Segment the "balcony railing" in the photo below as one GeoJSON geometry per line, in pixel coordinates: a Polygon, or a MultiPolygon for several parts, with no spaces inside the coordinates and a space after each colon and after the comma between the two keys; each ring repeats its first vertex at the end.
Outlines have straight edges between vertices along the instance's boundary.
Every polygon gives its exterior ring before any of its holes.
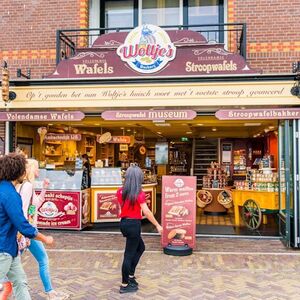
{"type": "MultiPolygon", "coordinates": [[[[190,25],[160,26],[166,30],[192,30],[200,33],[205,36],[209,43],[221,43],[225,44],[225,47],[229,52],[241,54],[246,60],[246,23],[224,23],[222,24],[212,24],[190,25]]],[[[134,27],[123,27],[121,28],[103,28],[81,29],[77,29],[57,30],[56,41],[56,62],[57,64],[63,59],[69,58],[75,55],[78,50],[80,50],[91,47],[96,38],[108,32],[130,32],[134,27]]]]}

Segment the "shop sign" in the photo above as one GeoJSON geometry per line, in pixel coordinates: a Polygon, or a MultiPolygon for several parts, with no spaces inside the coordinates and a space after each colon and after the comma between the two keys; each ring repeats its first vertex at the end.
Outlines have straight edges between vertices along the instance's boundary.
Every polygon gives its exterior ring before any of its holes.
{"type": "Polygon", "coordinates": [[[128,151],[128,144],[120,144],[120,151],[128,151]]]}
{"type": "Polygon", "coordinates": [[[119,220],[119,205],[118,200],[116,195],[116,191],[112,191],[114,192],[103,192],[105,193],[99,192],[96,195],[97,202],[96,200],[97,210],[97,220],[115,220],[115,221],[119,220]]]}
{"type": "Polygon", "coordinates": [[[110,136],[110,139],[104,139],[104,135],[97,135],[97,137],[96,138],[98,143],[107,143],[122,144],[129,144],[131,143],[131,139],[130,136],[110,136]],[[105,142],[103,141],[105,140],[105,142]]]}
{"type": "Polygon", "coordinates": [[[166,66],[168,62],[174,59],[176,55],[176,48],[171,41],[167,32],[161,28],[154,25],[146,25],[144,24],[132,30],[127,36],[124,43],[117,48],[117,53],[121,60],[127,63],[131,68],[139,73],[144,73],[148,74],[157,72],[166,66]]]}
{"type": "Polygon", "coordinates": [[[162,246],[165,247],[169,245],[176,246],[182,246],[187,245],[194,249],[195,245],[196,214],[196,176],[162,176],[162,225],[163,229],[162,238],[162,246]]]}
{"type": "Polygon", "coordinates": [[[256,74],[261,71],[252,70],[242,56],[236,53],[227,52],[223,43],[210,44],[203,34],[192,30],[168,30],[166,31],[159,27],[149,24],[137,27],[130,32],[111,32],[107,34],[100,35],[89,48],[77,52],[75,56],[61,61],[57,66],[56,70],[47,78],[122,78],[161,77],[177,77],[188,76],[186,77],[232,74],[256,74]]]}
{"type": "Polygon", "coordinates": [[[46,112],[16,112],[10,111],[12,112],[0,112],[0,121],[31,121],[29,122],[36,121],[79,121],[85,118],[85,114],[79,111],[59,112],[54,111],[46,112]]]}
{"type": "Polygon", "coordinates": [[[48,135],[47,133],[44,139],[46,140],[59,141],[72,141],[70,140],[77,141],[81,141],[81,134],[59,134],[49,133],[48,135]]]}
{"type": "Polygon", "coordinates": [[[197,115],[196,111],[190,110],[175,110],[171,109],[169,110],[135,110],[113,111],[106,111],[102,112],[101,117],[105,120],[190,120],[194,119],[197,115]]]}
{"type": "Polygon", "coordinates": [[[264,108],[260,109],[232,109],[218,110],[215,114],[216,118],[220,120],[249,120],[278,119],[300,119],[300,108],[264,108]]]}
{"type": "MultiPolygon", "coordinates": [[[[38,210],[38,227],[41,228],[72,229],[81,229],[81,192],[57,191],[48,191],[45,195],[45,200],[41,207],[38,210]]],[[[37,190],[37,194],[41,193],[37,190]]]]}

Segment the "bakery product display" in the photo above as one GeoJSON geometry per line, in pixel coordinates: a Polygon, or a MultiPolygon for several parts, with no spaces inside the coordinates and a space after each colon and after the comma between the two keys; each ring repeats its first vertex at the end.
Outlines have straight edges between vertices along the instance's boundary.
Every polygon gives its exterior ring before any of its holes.
{"type": "Polygon", "coordinates": [[[189,214],[189,210],[183,206],[175,205],[176,206],[172,206],[170,210],[169,209],[168,214],[179,217],[185,216],[189,214]]]}
{"type": "Polygon", "coordinates": [[[185,237],[186,231],[185,229],[177,228],[172,230],[171,230],[168,235],[168,239],[183,239],[185,237]]]}
{"type": "Polygon", "coordinates": [[[100,207],[100,209],[105,210],[110,210],[111,206],[112,206],[112,202],[106,202],[102,203],[102,205],[100,207]]]}

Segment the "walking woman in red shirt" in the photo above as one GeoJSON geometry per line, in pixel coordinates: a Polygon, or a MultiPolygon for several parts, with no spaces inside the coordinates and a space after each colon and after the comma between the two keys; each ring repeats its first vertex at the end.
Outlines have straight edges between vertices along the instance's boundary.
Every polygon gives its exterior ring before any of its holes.
{"type": "Polygon", "coordinates": [[[162,232],[162,228],[153,215],[153,214],[149,209],[146,203],[145,194],[142,190],[143,176],[142,170],[137,165],[132,165],[127,169],[123,186],[117,192],[117,196],[121,209],[120,218],[121,216],[120,229],[124,237],[126,237],[126,244],[122,268],[122,284],[120,288],[120,293],[125,293],[136,292],[138,289],[138,284],[135,277],[135,270],[140,258],[145,250],[145,246],[141,236],[141,226],[142,212],[155,227],[160,234],[162,232]]]}

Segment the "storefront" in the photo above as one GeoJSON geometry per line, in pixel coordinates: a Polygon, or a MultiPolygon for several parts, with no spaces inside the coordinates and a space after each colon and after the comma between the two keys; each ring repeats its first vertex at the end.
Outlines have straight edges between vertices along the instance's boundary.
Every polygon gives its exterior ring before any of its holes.
{"type": "MultiPolygon", "coordinates": [[[[294,83],[293,76],[263,75],[249,67],[242,56],[226,51],[223,44],[208,44],[201,34],[187,30],[175,31],[165,31],[158,27],[150,25],[138,27],[129,33],[122,32],[103,35],[95,40],[92,47],[60,62],[53,74],[43,80],[13,81],[10,89],[16,93],[16,99],[6,104],[2,103],[1,120],[11,122],[13,129],[12,143],[40,161],[40,166],[52,172],[64,172],[71,177],[82,167],[80,159],[82,154],[87,154],[92,166],[92,185],[87,196],[80,196],[76,208],[68,203],[48,207],[59,219],[58,213],[73,215],[78,211],[86,224],[86,217],[92,224],[118,221],[118,208],[115,198],[115,191],[121,185],[124,172],[131,163],[137,163],[143,168],[145,175],[144,187],[148,194],[148,204],[154,213],[160,214],[160,200],[161,179],[163,175],[197,175],[197,232],[219,234],[252,234],[278,235],[278,221],[282,226],[282,233],[286,236],[286,227],[291,226],[291,204],[287,207],[291,192],[298,193],[294,181],[293,190],[286,183],[290,145],[296,158],[297,148],[292,142],[291,131],[297,132],[299,115],[299,99],[290,93],[294,83]]],[[[80,185],[65,178],[60,184],[67,183],[71,186],[51,187],[63,196],[75,190],[82,194],[80,185]]],[[[40,218],[40,226],[55,227],[60,219],[53,221],[53,226],[40,218]]],[[[43,216],[48,212],[45,206],[43,216]]],[[[82,225],[75,229],[83,229],[82,225]]]]}

